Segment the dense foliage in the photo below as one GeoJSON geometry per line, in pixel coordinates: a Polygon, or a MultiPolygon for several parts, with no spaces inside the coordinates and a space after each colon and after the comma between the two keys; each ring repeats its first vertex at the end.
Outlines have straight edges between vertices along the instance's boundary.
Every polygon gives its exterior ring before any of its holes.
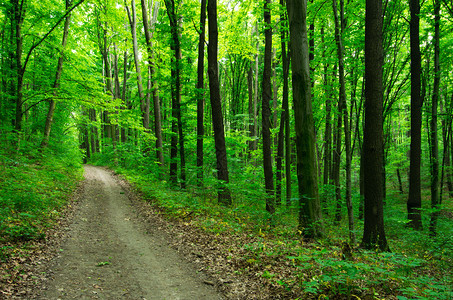
{"type": "MultiPolygon", "coordinates": [[[[123,173],[171,216],[190,219],[192,224],[208,231],[249,233],[258,237],[256,243],[245,245],[245,262],[261,270],[259,274],[282,287],[319,295],[360,295],[438,298],[451,298],[453,245],[453,143],[452,130],[453,108],[453,7],[446,1],[411,2],[420,4],[419,42],[420,54],[420,136],[411,123],[415,80],[413,75],[414,17],[407,2],[384,0],[382,41],[383,63],[382,79],[383,107],[383,149],[374,150],[382,153],[383,225],[392,254],[357,251],[364,229],[364,169],[371,166],[363,164],[365,83],[365,1],[309,1],[307,10],[308,48],[301,53],[309,59],[311,85],[305,82],[312,107],[301,115],[293,100],[293,62],[302,55],[290,53],[290,24],[285,1],[221,1],[217,3],[218,49],[218,78],[221,107],[212,107],[206,72],[212,65],[197,68],[198,58],[209,61],[198,48],[212,39],[200,23],[200,4],[196,1],[118,1],[114,0],[60,1],[11,0],[1,2],[0,89],[0,230],[2,243],[42,238],[44,230],[58,214],[79,176],[81,161],[111,166],[123,173]],[[307,166],[297,124],[308,115],[313,120],[314,132],[305,132],[313,141],[311,164],[311,196],[307,198],[307,166]],[[278,256],[295,269],[289,275],[264,269],[267,263],[278,256]],[[411,142],[420,140],[420,156],[413,158],[409,153],[411,142]],[[303,243],[308,227],[315,228],[318,239],[303,243]],[[320,202],[322,214],[303,210],[316,201],[320,202]],[[223,137],[227,159],[223,162],[217,141],[223,137]],[[420,176],[411,170],[414,163],[419,166],[420,176]],[[230,198],[222,202],[221,194],[227,192],[230,198]]],[[[2,259],[10,253],[2,246],[2,259]]]]}

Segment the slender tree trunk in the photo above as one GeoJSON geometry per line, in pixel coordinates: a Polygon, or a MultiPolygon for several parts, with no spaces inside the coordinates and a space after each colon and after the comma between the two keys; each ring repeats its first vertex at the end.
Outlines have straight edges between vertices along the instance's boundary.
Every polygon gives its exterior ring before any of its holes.
{"type": "MultiPolygon", "coordinates": [[[[272,53],[272,76],[271,74],[272,80],[272,122],[271,127],[273,128],[277,128],[278,118],[278,107],[277,103],[278,93],[277,76],[276,67],[278,62],[276,56],[276,49],[273,49],[272,53]]],[[[278,139],[277,135],[274,135],[273,148],[277,148],[277,145],[278,139]]],[[[272,34],[272,30],[271,28],[271,32],[272,34]]]]}
{"type": "Polygon", "coordinates": [[[248,118],[249,127],[248,125],[249,133],[248,150],[249,154],[254,150],[255,138],[254,134],[255,130],[255,123],[254,118],[255,120],[254,112],[255,114],[254,105],[254,99],[255,99],[253,91],[253,68],[251,62],[247,73],[248,98],[249,99],[248,104],[248,112],[249,120],[248,118]]]}
{"type": "Polygon", "coordinates": [[[174,120],[172,123],[172,134],[173,132],[171,147],[171,154],[170,175],[173,183],[176,183],[175,177],[176,173],[176,161],[175,163],[177,143],[176,132],[179,139],[179,144],[181,171],[181,188],[185,189],[186,185],[184,140],[182,127],[181,108],[180,109],[181,97],[181,80],[180,76],[181,70],[181,52],[180,41],[179,22],[175,8],[175,4],[173,0],[166,0],[167,13],[170,21],[171,33],[172,40],[171,47],[174,53],[172,64],[172,116],[174,120]]]}
{"type": "Polygon", "coordinates": [[[258,28],[258,23],[255,30],[257,35],[256,42],[256,50],[255,61],[255,82],[254,89],[253,114],[253,132],[251,132],[251,133],[253,140],[251,146],[252,146],[251,150],[253,151],[257,150],[258,132],[258,127],[257,116],[258,112],[257,109],[258,101],[258,97],[259,93],[258,93],[259,71],[259,38],[260,34],[258,28]]]}
{"type": "MultiPolygon", "coordinates": [[[[63,32],[62,44],[61,53],[58,60],[56,73],[55,80],[53,86],[54,92],[54,96],[56,96],[56,91],[59,87],[60,83],[60,79],[62,74],[63,67],[64,51],[66,47],[69,30],[69,26],[71,17],[71,14],[68,14],[65,20],[63,32]]],[[[56,105],[55,101],[53,98],[49,100],[49,108],[46,119],[43,139],[41,143],[40,148],[46,148],[48,144],[52,125],[53,121],[53,117],[56,105]]],[[[70,5],[70,1],[66,0],[66,9],[68,9],[70,5]]]]}
{"type": "Polygon", "coordinates": [[[95,125],[97,121],[96,115],[96,111],[94,108],[90,108],[89,111],[90,128],[91,128],[90,136],[91,146],[90,144],[91,154],[99,152],[99,144],[98,129],[96,125],[95,125]]]}
{"type": "Polygon", "coordinates": [[[434,0],[434,15],[435,23],[434,27],[435,31],[433,40],[434,44],[434,81],[432,99],[432,107],[431,122],[430,126],[431,130],[431,156],[431,207],[434,211],[431,213],[431,217],[429,229],[431,235],[435,235],[440,206],[439,199],[439,166],[438,143],[438,132],[437,123],[438,119],[437,114],[438,104],[440,92],[440,22],[440,0],[434,0]]]}
{"type": "Polygon", "coordinates": [[[453,198],[453,142],[453,130],[452,126],[453,120],[453,92],[450,101],[449,115],[448,113],[447,115],[448,117],[446,122],[448,125],[446,128],[447,132],[448,130],[447,137],[447,141],[443,146],[447,148],[445,152],[446,161],[445,166],[446,164],[446,177],[447,185],[450,197],[453,198]],[[445,144],[447,144],[450,143],[449,146],[445,146],[445,144]]]}
{"type": "MultiPolygon", "coordinates": [[[[113,92],[114,90],[113,97],[115,99],[121,99],[120,86],[119,76],[118,59],[118,51],[117,46],[114,42],[113,67],[113,71],[114,87],[113,92]]],[[[117,129],[118,125],[114,124],[111,124],[111,134],[113,138],[113,145],[115,145],[115,141],[119,141],[119,136],[117,133],[117,129]]],[[[115,114],[118,114],[119,107],[115,107],[116,111],[115,110],[115,114]]]]}
{"type": "MultiPolygon", "coordinates": [[[[446,184],[449,191],[451,182],[449,177],[450,155],[449,150],[450,146],[449,144],[451,136],[450,125],[451,119],[448,108],[446,114],[443,108],[442,102],[441,101],[440,110],[440,114],[445,116],[443,117],[441,122],[442,134],[442,140],[443,150],[441,172],[440,184],[439,199],[439,205],[442,205],[443,199],[444,185],[445,179],[447,179],[446,184]]],[[[446,97],[445,99],[445,105],[448,105],[446,97]]]]}
{"type": "Polygon", "coordinates": [[[384,229],[382,172],[383,162],[383,87],[382,77],[383,57],[383,33],[382,0],[366,0],[365,35],[365,122],[363,148],[364,177],[365,199],[365,215],[364,230],[362,246],[367,249],[376,249],[376,247],[382,251],[389,251],[384,229]]]}
{"type": "Polygon", "coordinates": [[[208,0],[207,4],[208,18],[208,32],[209,38],[208,51],[208,69],[209,81],[210,97],[212,113],[212,118],[214,130],[214,136],[216,153],[217,167],[217,175],[220,186],[218,190],[218,202],[224,205],[231,205],[232,203],[231,195],[227,185],[229,182],[229,175],[228,171],[224,129],[220,93],[220,89],[218,73],[218,59],[217,61],[218,43],[217,14],[217,4],[216,0],[208,0]]]}
{"type": "MultiPolygon", "coordinates": [[[[288,50],[288,54],[285,59],[287,61],[284,63],[283,72],[284,79],[283,88],[283,101],[282,105],[285,112],[285,158],[286,196],[286,204],[289,208],[291,204],[292,193],[291,160],[291,140],[290,135],[291,131],[290,124],[289,98],[289,81],[288,83],[289,75],[289,69],[291,56],[288,50]]],[[[283,51],[284,47],[282,49],[282,53],[287,51],[283,51]]],[[[287,36],[288,32],[284,35],[287,36]]]]}
{"type": "MultiPolygon", "coordinates": [[[[450,121],[449,129],[450,131],[450,156],[451,154],[450,166],[449,175],[447,175],[449,179],[447,179],[447,182],[449,182],[449,193],[451,198],[453,198],[453,155],[453,130],[452,121],[450,121]]],[[[453,107],[453,93],[452,96],[451,104],[453,107]]]]}
{"type": "Polygon", "coordinates": [[[341,136],[342,122],[340,104],[340,100],[338,103],[338,111],[336,116],[336,124],[334,132],[333,141],[333,161],[332,172],[333,182],[335,189],[335,201],[336,205],[335,212],[335,222],[338,224],[341,220],[341,202],[342,202],[340,181],[341,157],[341,136]]]}
{"type": "Polygon", "coordinates": [[[422,230],[421,209],[421,190],[420,175],[421,153],[421,133],[422,115],[421,110],[422,106],[421,87],[421,60],[419,36],[419,19],[420,7],[419,0],[410,0],[410,8],[411,12],[410,29],[411,67],[411,129],[410,160],[409,183],[409,194],[407,204],[409,226],[418,230],[422,230]]]}
{"type": "MultiPolygon", "coordinates": [[[[147,47],[148,61],[148,67],[150,87],[153,97],[154,119],[154,131],[156,139],[156,155],[157,163],[162,167],[164,163],[163,153],[162,149],[163,145],[162,133],[161,116],[159,98],[157,84],[155,81],[155,69],[153,49],[152,39],[154,32],[154,24],[156,24],[159,5],[159,2],[155,2],[153,14],[151,22],[148,19],[147,5],[145,0],[141,0],[142,12],[142,16],[147,47]]],[[[147,103],[149,106],[149,99],[147,103]]]]}
{"type": "MultiPolygon", "coordinates": [[[[352,182],[351,177],[351,161],[352,157],[351,152],[351,137],[349,127],[349,123],[348,110],[346,100],[346,89],[345,80],[343,40],[342,39],[344,19],[344,4],[342,0],[340,10],[341,24],[338,16],[337,1],[333,0],[332,4],[333,8],[335,23],[335,37],[336,41],[339,70],[339,80],[340,84],[339,99],[339,113],[343,119],[344,133],[345,137],[346,173],[346,204],[348,212],[349,235],[351,243],[355,244],[354,222],[351,195],[352,182]]],[[[340,220],[337,209],[337,221],[340,220]]],[[[341,146],[341,142],[337,142],[337,146],[341,146]]],[[[339,182],[337,182],[337,189],[339,189],[339,182]]],[[[341,117],[340,118],[339,125],[341,122],[341,117]]],[[[336,199],[341,201],[341,194],[340,199],[336,199]]]]}
{"type": "MultiPolygon", "coordinates": [[[[280,125],[278,134],[276,163],[277,167],[276,172],[276,197],[277,205],[280,205],[282,201],[281,197],[282,187],[282,168],[283,170],[282,162],[284,154],[285,131],[287,133],[290,126],[286,127],[286,120],[289,118],[288,101],[289,96],[288,91],[288,71],[289,67],[287,54],[286,51],[286,38],[287,34],[286,23],[286,16],[283,10],[280,16],[281,27],[280,29],[281,43],[282,69],[283,69],[282,76],[283,81],[282,106],[282,110],[280,120],[280,125]]],[[[288,189],[291,195],[291,177],[289,172],[289,176],[286,176],[287,185],[286,187],[288,196],[288,189]],[[287,187],[289,182],[289,188],[287,187]]],[[[280,4],[283,8],[284,5],[283,0],[280,0],[280,4]]],[[[287,155],[285,162],[289,160],[290,155],[287,155]]]]}
{"type": "MultiPolygon", "coordinates": [[[[327,72],[328,72],[328,65],[326,62],[324,65],[323,83],[325,87],[326,97],[326,110],[325,108],[326,116],[324,136],[324,160],[323,183],[325,185],[327,185],[331,182],[329,182],[331,166],[331,156],[332,158],[331,149],[331,139],[332,135],[331,130],[332,132],[331,125],[331,102],[329,84],[327,72]]],[[[321,32],[322,44],[325,45],[324,34],[324,24],[321,28],[321,32]]],[[[325,57],[325,51],[323,51],[323,61],[325,57]]]]}
{"type": "Polygon", "coordinates": [[[146,106],[145,101],[146,101],[143,89],[142,79],[141,72],[139,56],[139,52],[137,38],[136,30],[137,26],[135,5],[135,1],[131,0],[131,10],[126,4],[126,8],[130,24],[132,38],[133,40],[133,49],[137,81],[138,92],[140,100],[140,106],[142,114],[142,123],[145,129],[149,129],[149,114],[147,115],[145,110],[146,106]]]}
{"type": "MultiPolygon", "coordinates": [[[[104,92],[112,96],[113,96],[112,84],[112,80],[109,56],[109,48],[107,45],[107,22],[101,23],[98,19],[98,42],[103,62],[103,68],[102,73],[103,71],[104,87],[104,92]]],[[[109,115],[109,111],[103,111],[102,114],[103,127],[102,128],[102,134],[104,138],[110,139],[112,138],[111,131],[111,124],[109,115]]],[[[107,144],[107,142],[104,143],[107,144]]]]}
{"type": "Polygon", "coordinates": [[[203,150],[204,128],[204,101],[205,103],[204,94],[204,56],[205,34],[206,12],[206,0],[201,0],[200,23],[200,27],[198,49],[197,81],[197,171],[198,185],[201,186],[203,185],[203,159],[204,154],[203,150]]]}
{"type": "MultiPolygon", "coordinates": [[[[126,107],[128,107],[126,99],[126,95],[127,85],[126,85],[128,77],[127,75],[128,63],[128,59],[127,50],[124,51],[123,62],[123,76],[122,89],[122,93],[121,97],[123,105],[126,107]]],[[[125,127],[121,127],[121,143],[126,143],[127,139],[127,130],[125,127]]]]}
{"type": "Polygon", "coordinates": [[[290,33],[293,93],[295,120],[296,141],[297,155],[297,172],[299,187],[300,206],[299,213],[299,228],[305,237],[318,237],[321,233],[321,227],[320,222],[321,218],[317,180],[317,169],[315,149],[315,134],[311,98],[311,82],[310,78],[307,24],[306,20],[307,12],[307,4],[306,0],[288,0],[287,5],[290,33]]]}
{"type": "Polygon", "coordinates": [[[14,15],[13,22],[15,29],[15,40],[16,44],[15,61],[15,70],[14,70],[16,78],[16,89],[15,87],[16,98],[15,105],[16,103],[15,118],[15,130],[18,134],[22,130],[23,100],[23,80],[25,68],[22,64],[22,54],[23,40],[21,31],[23,22],[25,17],[26,5],[26,1],[21,1],[19,4],[19,0],[11,0],[11,4],[14,8],[14,15]]]}
{"type": "Polygon", "coordinates": [[[275,212],[275,208],[273,195],[274,191],[273,181],[271,143],[270,126],[271,128],[270,119],[270,101],[272,97],[271,85],[272,51],[272,36],[271,19],[270,8],[271,0],[265,0],[264,5],[264,17],[265,27],[265,42],[264,65],[262,88],[262,124],[263,146],[263,166],[265,182],[265,187],[267,195],[266,202],[266,210],[272,214],[275,212]]]}

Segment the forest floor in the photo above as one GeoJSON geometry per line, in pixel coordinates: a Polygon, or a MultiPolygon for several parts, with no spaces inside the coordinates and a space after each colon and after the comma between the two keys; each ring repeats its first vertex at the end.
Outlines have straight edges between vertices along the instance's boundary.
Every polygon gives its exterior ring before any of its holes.
{"type": "Polygon", "coordinates": [[[55,240],[46,247],[40,246],[34,255],[30,255],[15,264],[25,263],[30,268],[21,271],[21,280],[11,285],[9,291],[2,291],[0,298],[43,299],[224,299],[223,295],[216,288],[216,283],[189,260],[172,245],[173,237],[165,230],[168,226],[158,215],[141,213],[146,203],[138,200],[130,190],[128,184],[115,176],[109,171],[101,167],[85,166],[85,179],[76,193],[73,212],[68,214],[67,218],[52,235],[55,240]]]}
{"type": "MultiPolygon", "coordinates": [[[[451,299],[451,270],[447,266],[451,266],[450,247],[445,246],[437,259],[422,260],[402,253],[376,253],[355,248],[353,252],[346,252],[343,240],[306,241],[290,235],[286,237],[263,231],[231,230],[231,225],[225,216],[231,211],[203,214],[198,210],[185,209],[184,199],[151,181],[145,187],[130,183],[105,167],[85,166],[85,178],[73,194],[72,201],[61,214],[56,226],[46,231],[42,238],[22,241],[4,246],[14,252],[0,260],[0,299],[232,299],[365,299],[410,299],[423,295],[422,299],[451,299]],[[158,202],[164,198],[170,202],[158,202]],[[150,187],[157,190],[147,191],[150,187]]],[[[183,194],[195,204],[200,205],[188,192],[183,194]]],[[[244,216],[233,214],[239,220],[244,216]]],[[[147,177],[138,178],[146,181],[147,177]]]]}

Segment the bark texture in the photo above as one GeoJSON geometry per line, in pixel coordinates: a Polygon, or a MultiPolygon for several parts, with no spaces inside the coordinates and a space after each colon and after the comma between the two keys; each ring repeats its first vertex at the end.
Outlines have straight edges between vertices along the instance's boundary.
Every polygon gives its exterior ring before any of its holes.
{"type": "Polygon", "coordinates": [[[413,228],[418,230],[422,230],[421,209],[421,194],[420,175],[421,153],[421,133],[422,115],[421,110],[422,106],[421,85],[421,59],[419,35],[419,19],[420,7],[419,0],[410,0],[410,8],[411,12],[410,29],[411,75],[411,129],[410,133],[411,137],[410,152],[409,188],[409,194],[407,204],[408,218],[409,222],[408,225],[413,228]]]}
{"type": "Polygon", "coordinates": [[[209,38],[208,51],[208,69],[210,96],[212,115],[212,119],[214,130],[214,136],[216,153],[217,169],[217,176],[219,181],[218,196],[218,202],[227,205],[232,205],[232,200],[231,195],[227,185],[229,182],[229,176],[227,162],[227,156],[225,142],[224,125],[221,102],[219,81],[218,74],[218,63],[217,59],[218,53],[218,40],[217,17],[217,4],[216,0],[208,0],[207,6],[208,16],[208,32],[209,38]]]}
{"type": "Polygon", "coordinates": [[[300,203],[299,216],[299,226],[305,237],[315,237],[321,234],[320,219],[321,221],[317,177],[317,169],[315,149],[315,136],[311,96],[311,85],[309,63],[309,58],[306,15],[307,17],[307,4],[306,0],[289,0],[287,3],[288,17],[289,21],[292,67],[292,80],[296,138],[297,160],[297,175],[298,179],[300,203]]]}
{"type": "Polygon", "coordinates": [[[367,249],[378,249],[382,251],[389,251],[384,228],[383,203],[383,197],[384,193],[382,184],[383,178],[382,174],[383,162],[383,89],[382,80],[383,50],[382,43],[383,37],[382,30],[383,26],[382,13],[382,2],[379,0],[366,0],[366,6],[365,29],[365,122],[363,146],[364,186],[365,207],[364,208],[364,230],[362,246],[367,249]]]}

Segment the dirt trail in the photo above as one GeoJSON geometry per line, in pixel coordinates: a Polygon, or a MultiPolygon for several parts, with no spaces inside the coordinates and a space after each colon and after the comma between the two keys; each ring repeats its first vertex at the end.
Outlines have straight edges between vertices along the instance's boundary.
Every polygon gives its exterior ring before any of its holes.
{"type": "Polygon", "coordinates": [[[44,299],[204,299],[224,299],[213,287],[204,283],[210,283],[175,251],[165,240],[165,234],[142,221],[123,190],[113,176],[106,170],[92,166],[85,166],[85,182],[79,207],[68,230],[67,238],[61,245],[60,253],[51,266],[52,279],[48,281],[39,298],[44,299]]]}

